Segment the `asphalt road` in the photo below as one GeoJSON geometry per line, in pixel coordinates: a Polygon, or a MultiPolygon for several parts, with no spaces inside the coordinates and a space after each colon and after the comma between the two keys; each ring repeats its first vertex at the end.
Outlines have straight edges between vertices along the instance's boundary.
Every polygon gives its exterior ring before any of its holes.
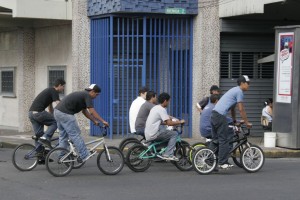
{"type": "Polygon", "coordinates": [[[14,168],[11,162],[12,149],[0,149],[0,199],[3,200],[74,200],[78,199],[83,200],[141,200],[158,200],[162,199],[183,200],[191,199],[220,200],[300,200],[300,158],[278,159],[267,159],[263,168],[258,173],[250,174],[237,167],[230,170],[208,175],[199,175],[195,171],[183,172],[179,171],[176,167],[169,163],[153,163],[151,167],[145,172],[139,173],[132,172],[129,168],[125,166],[119,175],[112,176],[108,176],[101,173],[97,168],[95,158],[91,159],[83,168],[72,171],[68,176],[59,178],[54,177],[47,172],[45,166],[39,166],[32,171],[28,172],[21,172],[14,168]]]}

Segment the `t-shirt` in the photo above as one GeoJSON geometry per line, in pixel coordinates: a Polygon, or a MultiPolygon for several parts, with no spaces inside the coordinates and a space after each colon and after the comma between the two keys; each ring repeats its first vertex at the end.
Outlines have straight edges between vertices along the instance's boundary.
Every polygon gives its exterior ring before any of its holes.
{"type": "Polygon", "coordinates": [[[40,112],[45,110],[52,102],[59,101],[59,92],[52,87],[51,88],[47,88],[42,91],[34,100],[29,110],[30,111],[36,111],[40,112]]]}
{"type": "Polygon", "coordinates": [[[142,105],[143,104],[144,104],[146,100],[139,96],[139,97],[136,98],[132,103],[129,110],[129,121],[130,129],[131,133],[135,133],[136,132],[135,127],[136,118],[140,108],[142,105]]]}
{"type": "Polygon", "coordinates": [[[67,114],[71,114],[73,115],[83,110],[83,109],[92,108],[93,108],[93,103],[88,91],[77,91],[79,92],[74,92],[70,94],[63,98],[63,99],[55,108],[62,112],[67,114]]]}
{"type": "Polygon", "coordinates": [[[158,135],[158,133],[157,133],[162,122],[166,121],[166,120],[170,119],[166,109],[160,105],[155,105],[151,110],[147,119],[145,129],[145,134],[146,140],[151,140],[155,139],[158,135]]]}
{"type": "Polygon", "coordinates": [[[268,109],[270,109],[270,106],[267,105],[267,106],[263,108],[262,112],[262,116],[266,117],[270,123],[271,121],[272,123],[272,116],[271,116],[269,112],[268,114],[268,109]]]}
{"type": "Polygon", "coordinates": [[[202,110],[204,109],[207,104],[208,106],[208,104],[210,101],[209,97],[204,97],[203,99],[198,102],[198,103],[202,110]]]}
{"type": "Polygon", "coordinates": [[[201,136],[206,137],[211,137],[211,117],[212,111],[215,106],[214,104],[210,103],[203,109],[200,119],[200,130],[201,136]]]}
{"type": "Polygon", "coordinates": [[[238,103],[243,102],[244,95],[242,90],[239,86],[235,86],[237,87],[232,88],[223,95],[219,101],[218,101],[213,110],[217,111],[220,114],[226,116],[229,110],[233,107],[238,103]]]}
{"type": "Polygon", "coordinates": [[[136,130],[140,130],[145,128],[146,122],[147,119],[151,109],[156,105],[152,103],[151,103],[147,101],[146,101],[141,107],[137,115],[136,121],[135,124],[135,128],[136,130]]]}

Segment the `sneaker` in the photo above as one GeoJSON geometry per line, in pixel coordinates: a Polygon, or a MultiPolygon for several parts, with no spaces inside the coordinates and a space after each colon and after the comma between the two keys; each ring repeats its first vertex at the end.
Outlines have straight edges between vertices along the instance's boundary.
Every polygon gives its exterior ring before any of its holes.
{"type": "Polygon", "coordinates": [[[157,155],[157,157],[158,157],[165,160],[175,161],[179,161],[180,160],[176,157],[172,155],[168,156],[169,155],[157,155]]]}
{"type": "Polygon", "coordinates": [[[224,163],[226,164],[219,165],[218,168],[221,169],[225,170],[230,169],[234,166],[233,165],[228,163],[224,163]]]}
{"type": "Polygon", "coordinates": [[[43,136],[44,137],[40,137],[39,140],[40,141],[44,144],[49,147],[51,147],[51,143],[48,139],[43,136]]]}
{"type": "MultiPolygon", "coordinates": [[[[93,150],[91,152],[90,150],[90,155],[89,155],[81,161],[85,162],[86,161],[97,153],[97,151],[93,150]]],[[[79,158],[80,158],[80,157],[79,156],[79,158]]]]}

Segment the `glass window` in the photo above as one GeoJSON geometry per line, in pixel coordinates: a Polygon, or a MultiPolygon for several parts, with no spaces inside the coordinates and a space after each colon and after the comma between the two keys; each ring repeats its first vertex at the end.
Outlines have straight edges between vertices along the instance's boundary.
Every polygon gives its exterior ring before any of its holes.
{"type": "Polygon", "coordinates": [[[1,80],[0,84],[1,84],[0,88],[0,92],[2,96],[16,97],[15,96],[15,67],[3,67],[5,68],[0,68],[0,72],[1,74],[0,78],[1,80]]]}

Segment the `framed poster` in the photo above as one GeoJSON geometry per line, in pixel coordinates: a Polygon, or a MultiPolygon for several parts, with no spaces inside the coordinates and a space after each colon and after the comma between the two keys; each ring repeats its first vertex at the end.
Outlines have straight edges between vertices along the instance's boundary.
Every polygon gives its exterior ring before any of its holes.
{"type": "Polygon", "coordinates": [[[278,35],[277,62],[277,88],[276,101],[280,103],[291,103],[292,89],[292,82],[293,54],[294,36],[294,32],[287,32],[285,33],[279,33],[278,35]]]}

